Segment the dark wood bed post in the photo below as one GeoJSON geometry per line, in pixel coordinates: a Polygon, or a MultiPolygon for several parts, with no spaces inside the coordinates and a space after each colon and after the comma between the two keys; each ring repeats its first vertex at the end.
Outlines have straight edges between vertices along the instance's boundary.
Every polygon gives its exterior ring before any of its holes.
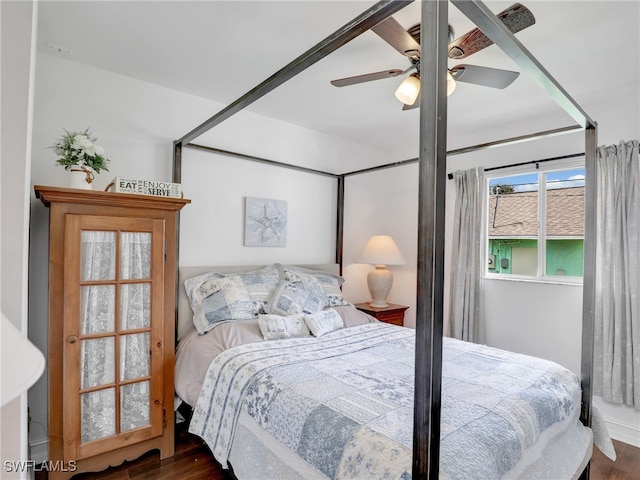
{"type": "MultiPolygon", "coordinates": [[[[595,270],[596,265],[597,213],[597,167],[596,163],[597,147],[597,124],[589,123],[585,131],[585,194],[584,247],[583,290],[583,311],[581,359],[581,383],[582,391],[580,421],[590,428],[592,417],[592,386],[594,339],[596,285],[595,270]]],[[[588,464],[580,477],[581,480],[588,480],[590,475],[590,464],[588,464]]]]}
{"type": "Polygon", "coordinates": [[[592,376],[593,368],[594,330],[596,289],[595,274],[596,256],[597,186],[597,168],[596,163],[597,141],[597,126],[593,125],[585,130],[585,208],[584,231],[584,261],[583,284],[583,322],[581,375],[582,395],[581,420],[584,425],[591,426],[591,419],[592,376]]]}
{"type": "Polygon", "coordinates": [[[173,158],[172,175],[172,182],[177,183],[181,183],[182,165],[182,151],[183,145],[181,141],[175,141],[174,144],[173,158]]]}
{"type": "Polygon", "coordinates": [[[344,227],[344,211],[345,189],[345,175],[340,175],[337,179],[337,196],[336,229],[335,260],[339,265],[339,272],[342,276],[343,260],[343,249],[344,227]]]}
{"type": "Polygon", "coordinates": [[[436,480],[439,474],[442,351],[444,267],[447,113],[446,87],[448,28],[448,3],[444,0],[422,2],[421,9],[421,82],[419,171],[418,244],[415,365],[414,420],[412,478],[436,480]]]}
{"type": "MultiPolygon", "coordinates": [[[[182,165],[182,151],[183,145],[181,141],[174,141],[172,169],[172,183],[181,183],[182,165]]],[[[180,210],[176,214],[176,226],[175,230],[176,234],[175,242],[176,246],[175,261],[175,272],[180,272],[179,271],[180,241],[180,210]]],[[[178,341],[178,302],[175,302],[175,320],[174,318],[176,333],[175,338],[176,346],[178,341]]],[[[179,298],[179,275],[176,273],[175,278],[175,299],[179,298]]]]}

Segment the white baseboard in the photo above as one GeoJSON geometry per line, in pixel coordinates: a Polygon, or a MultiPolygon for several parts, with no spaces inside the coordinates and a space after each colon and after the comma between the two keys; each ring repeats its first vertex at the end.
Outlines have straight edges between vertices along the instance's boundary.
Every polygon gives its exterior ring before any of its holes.
{"type": "Polygon", "coordinates": [[[48,440],[42,440],[40,441],[36,441],[29,444],[30,452],[30,459],[34,461],[36,464],[48,461],[48,440]]]}
{"type": "Polygon", "coordinates": [[[635,428],[627,424],[624,424],[617,421],[606,418],[604,418],[606,424],[611,438],[630,445],[640,448],[640,428],[635,428]]]}

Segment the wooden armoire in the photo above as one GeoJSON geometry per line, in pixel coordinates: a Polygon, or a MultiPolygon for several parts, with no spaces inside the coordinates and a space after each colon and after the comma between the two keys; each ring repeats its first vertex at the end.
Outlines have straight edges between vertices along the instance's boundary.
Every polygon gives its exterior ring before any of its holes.
{"type": "Polygon", "coordinates": [[[176,239],[178,211],[190,201],[186,199],[40,186],[35,186],[35,195],[50,209],[49,232],[49,413],[49,461],[61,468],[49,472],[49,479],[64,479],[84,471],[97,471],[134,459],[151,450],[159,449],[161,459],[174,455],[174,388],[173,377],[175,338],[176,239]]]}

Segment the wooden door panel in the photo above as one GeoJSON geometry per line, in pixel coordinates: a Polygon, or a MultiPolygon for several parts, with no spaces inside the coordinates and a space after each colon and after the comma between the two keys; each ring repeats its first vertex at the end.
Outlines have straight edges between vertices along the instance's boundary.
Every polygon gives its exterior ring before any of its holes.
{"type": "Polygon", "coordinates": [[[107,452],[163,434],[163,394],[164,242],[164,219],[66,214],[65,219],[65,255],[63,335],[64,392],[63,409],[65,431],[64,458],[78,460],[107,452]]]}

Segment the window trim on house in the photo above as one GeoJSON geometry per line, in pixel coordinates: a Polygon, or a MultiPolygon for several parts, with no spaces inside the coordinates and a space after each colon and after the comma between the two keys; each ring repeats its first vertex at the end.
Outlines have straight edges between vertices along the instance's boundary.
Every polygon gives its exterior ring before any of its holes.
{"type": "MultiPolygon", "coordinates": [[[[484,222],[485,240],[484,245],[485,265],[488,265],[489,257],[489,236],[490,230],[489,221],[490,181],[497,178],[539,173],[538,185],[546,185],[547,174],[554,172],[581,168],[585,170],[585,156],[580,156],[575,158],[525,165],[498,167],[485,172],[485,207],[484,222]]],[[[546,267],[546,243],[548,239],[546,235],[546,195],[540,195],[540,187],[538,193],[538,203],[537,276],[530,275],[495,273],[489,272],[486,267],[484,279],[569,285],[582,285],[584,276],[547,275],[545,271],[546,267]]]]}

